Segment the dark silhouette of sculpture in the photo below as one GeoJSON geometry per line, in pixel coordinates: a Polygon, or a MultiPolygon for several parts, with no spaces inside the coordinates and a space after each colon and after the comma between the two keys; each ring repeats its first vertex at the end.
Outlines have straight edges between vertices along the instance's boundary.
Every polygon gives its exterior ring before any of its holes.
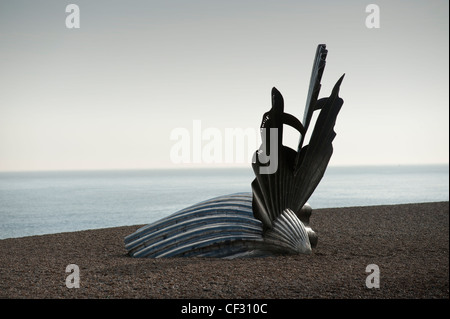
{"type": "MultiPolygon", "coordinates": [[[[263,115],[262,128],[276,128],[278,132],[278,167],[276,172],[272,174],[260,174],[260,167],[264,165],[257,161],[252,164],[256,178],[252,183],[253,199],[252,205],[255,218],[259,219],[263,224],[264,230],[272,229],[274,221],[281,215],[285,209],[291,209],[303,223],[309,224],[309,217],[304,214],[301,209],[312,194],[323,176],[333,151],[332,142],[336,134],[333,130],[337,115],[344,101],[338,96],[340,85],[344,76],[340,78],[333,89],[330,97],[317,100],[321,86],[320,82],[324,70],[327,51],[324,45],[319,45],[315,57],[310,84],[307,103],[304,116],[303,125],[292,115],[284,113],[284,103],[282,95],[276,88],[272,88],[272,109],[263,115]],[[283,123],[291,126],[300,132],[300,139],[297,152],[282,144],[283,123]],[[313,114],[315,110],[320,110],[309,145],[303,146],[305,136],[313,114]]],[[[270,146],[263,145],[256,157],[266,150],[271,150],[270,146]]],[[[262,142],[269,143],[267,137],[262,142]]],[[[318,238],[314,236],[314,242],[318,238]]]]}
{"type": "Polygon", "coordinates": [[[312,71],[307,101],[302,124],[297,118],[284,112],[284,102],[281,93],[274,87],[271,92],[272,108],[263,115],[261,127],[262,145],[255,153],[252,166],[256,177],[252,183],[252,193],[242,193],[223,196],[199,203],[139,229],[125,238],[125,246],[130,256],[143,257],[207,256],[232,258],[247,256],[258,256],[272,254],[288,254],[309,253],[317,244],[317,235],[310,227],[309,220],[312,210],[307,201],[324,175],[327,166],[333,151],[332,142],[335,136],[334,127],[337,116],[343,104],[343,100],[338,95],[344,75],[337,82],[328,98],[318,99],[327,54],[326,45],[320,44],[317,49],[312,71]],[[282,144],[283,138],[283,125],[289,125],[301,133],[298,149],[294,150],[282,144]],[[320,112],[318,116],[308,145],[304,145],[306,135],[314,111],[320,112]]]}

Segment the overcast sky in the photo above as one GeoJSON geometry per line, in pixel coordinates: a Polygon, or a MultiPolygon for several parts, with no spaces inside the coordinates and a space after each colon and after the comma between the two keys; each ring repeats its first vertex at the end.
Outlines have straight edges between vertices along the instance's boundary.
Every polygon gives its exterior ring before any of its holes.
{"type": "MultiPolygon", "coordinates": [[[[80,28],[66,28],[66,6],[72,2],[0,0],[0,171],[80,169],[133,169],[167,167],[179,167],[170,159],[170,152],[176,142],[169,137],[174,128],[184,128],[193,133],[193,120],[201,121],[202,130],[211,127],[224,132],[226,128],[259,128],[262,114],[270,108],[270,90],[274,85],[284,96],[285,110],[302,120],[312,64],[317,44],[325,43],[329,51],[320,96],[327,97],[340,75],[346,74],[340,93],[345,102],[337,120],[333,156],[329,165],[395,165],[449,163],[449,30],[448,1],[229,1],[72,1],[80,7],[80,28]],[[366,5],[376,3],[380,9],[380,28],[366,28],[366,5]]],[[[296,141],[298,136],[285,137],[296,141]]]]}

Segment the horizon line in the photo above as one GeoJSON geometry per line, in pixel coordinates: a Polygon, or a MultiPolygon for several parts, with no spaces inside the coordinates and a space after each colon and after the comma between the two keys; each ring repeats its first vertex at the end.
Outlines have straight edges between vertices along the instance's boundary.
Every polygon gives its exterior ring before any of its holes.
{"type": "MultiPolygon", "coordinates": [[[[83,168],[39,169],[9,170],[0,170],[0,173],[28,173],[51,172],[97,172],[102,171],[106,172],[111,171],[156,171],[181,170],[185,171],[190,170],[206,170],[247,169],[252,170],[251,165],[244,166],[244,165],[231,166],[209,165],[195,165],[189,166],[184,165],[174,166],[149,167],[137,168],[130,167],[128,168],[83,168]]],[[[386,164],[331,164],[327,167],[341,168],[360,167],[397,167],[404,166],[402,167],[427,166],[449,166],[449,162],[444,163],[408,163],[386,164]]]]}

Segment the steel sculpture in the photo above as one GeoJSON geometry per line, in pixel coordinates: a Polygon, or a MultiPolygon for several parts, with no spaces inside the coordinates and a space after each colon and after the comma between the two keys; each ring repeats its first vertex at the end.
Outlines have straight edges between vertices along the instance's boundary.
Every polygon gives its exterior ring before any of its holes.
{"type": "Polygon", "coordinates": [[[343,100],[338,95],[344,74],[336,83],[329,97],[318,99],[327,54],[326,45],[320,44],[317,49],[313,65],[303,123],[292,115],[284,112],[284,102],[281,93],[274,87],[271,92],[272,108],[263,115],[261,129],[262,145],[255,153],[252,165],[255,175],[251,193],[240,193],[214,198],[189,207],[139,229],[125,238],[125,246],[130,256],[155,258],[164,257],[216,257],[229,258],[283,254],[296,254],[309,253],[317,245],[318,237],[308,224],[312,210],[307,201],[324,175],[333,151],[332,142],[335,136],[334,127],[337,116],[343,104],[343,100]],[[289,125],[301,133],[298,149],[294,150],[282,144],[283,138],[283,125],[289,125]],[[305,138],[315,110],[319,113],[308,144],[304,146],[305,138]]]}

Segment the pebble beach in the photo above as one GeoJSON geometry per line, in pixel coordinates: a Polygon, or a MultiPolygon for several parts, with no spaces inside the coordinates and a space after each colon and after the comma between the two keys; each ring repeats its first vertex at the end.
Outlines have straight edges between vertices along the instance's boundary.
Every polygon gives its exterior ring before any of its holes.
{"type": "Polygon", "coordinates": [[[433,202],[412,204],[326,209],[313,210],[310,226],[318,233],[319,239],[317,246],[310,255],[283,256],[235,259],[193,258],[140,259],[127,256],[123,241],[124,237],[144,225],[128,226],[6,239],[0,240],[0,298],[36,299],[71,299],[76,298],[103,299],[107,298],[170,299],[385,299],[449,299],[449,202],[433,202]],[[70,263],[79,267],[79,288],[67,288],[66,279],[71,273],[65,270],[70,263]],[[373,275],[373,264],[379,269],[379,286],[370,288],[367,284],[368,276],[373,275]]]}

